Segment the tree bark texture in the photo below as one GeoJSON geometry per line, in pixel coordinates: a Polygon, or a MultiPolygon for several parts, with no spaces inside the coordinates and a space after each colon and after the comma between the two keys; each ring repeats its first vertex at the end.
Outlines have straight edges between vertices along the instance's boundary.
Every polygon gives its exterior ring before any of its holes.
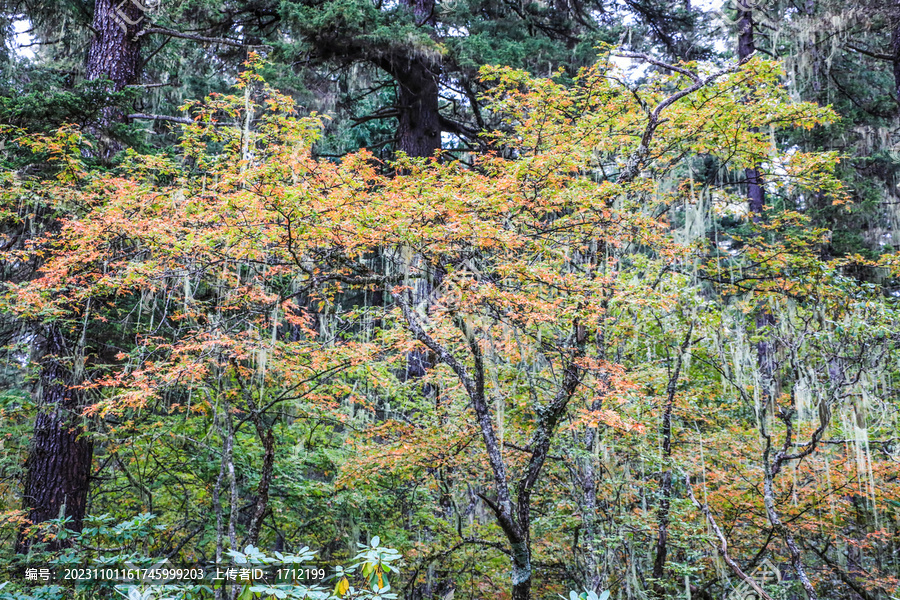
{"type": "MultiPolygon", "coordinates": [[[[138,81],[141,68],[140,39],[137,35],[141,25],[146,20],[144,0],[127,0],[123,2],[115,0],[96,0],[92,27],[95,33],[89,50],[85,73],[88,80],[109,79],[108,92],[117,92],[138,81]]],[[[116,106],[105,106],[101,109],[98,121],[89,129],[100,141],[99,147],[92,151],[96,158],[107,160],[125,148],[119,140],[111,139],[107,133],[111,125],[128,121],[127,112],[116,106]]]]}
{"type": "MultiPolygon", "coordinates": [[[[411,52],[406,56],[392,59],[392,73],[397,83],[397,107],[399,111],[397,137],[399,150],[412,157],[430,157],[441,148],[441,125],[439,109],[439,85],[440,65],[436,57],[432,57],[425,53],[419,56],[411,52]]],[[[418,25],[431,27],[435,26],[435,0],[406,0],[407,7],[411,10],[418,25]]]]}
{"type": "MultiPolygon", "coordinates": [[[[585,589],[599,593],[602,581],[598,559],[602,550],[603,543],[601,539],[601,525],[597,514],[598,510],[597,485],[598,481],[598,471],[595,467],[595,452],[600,441],[600,436],[597,427],[586,427],[583,438],[583,447],[586,455],[581,463],[578,475],[581,495],[582,525],[582,535],[584,550],[584,583],[585,589]]],[[[600,411],[603,406],[603,396],[594,400],[591,411],[600,411]]]]}
{"type": "Polygon", "coordinates": [[[264,450],[263,465],[257,490],[257,495],[247,537],[247,542],[252,545],[258,544],[263,521],[268,511],[269,491],[274,474],[275,440],[273,429],[258,425],[257,430],[264,450]]]}
{"type": "MultiPolygon", "coordinates": [[[[47,336],[46,356],[41,368],[42,405],[44,409],[37,417],[26,468],[27,472],[23,503],[29,512],[29,518],[34,524],[58,517],[64,505],[65,515],[73,518],[69,527],[80,531],[85,511],[92,457],[92,445],[75,417],[82,404],[80,394],[74,387],[77,383],[73,374],[61,361],[68,345],[62,331],[50,324],[47,336]]],[[[140,68],[139,42],[135,37],[144,18],[147,7],[136,0],[116,4],[114,0],[96,0],[92,25],[95,34],[89,50],[85,71],[87,80],[107,78],[111,82],[109,91],[120,91],[137,80],[140,68]]],[[[109,158],[123,148],[121,143],[109,139],[103,132],[113,123],[125,120],[124,112],[115,107],[104,107],[93,128],[101,139],[100,147],[94,151],[99,158],[109,158]]],[[[31,542],[20,535],[16,545],[17,551],[25,552],[31,542]]]]}
{"type": "Polygon", "coordinates": [[[429,61],[411,58],[405,67],[394,70],[398,88],[398,149],[412,157],[432,157],[441,147],[441,126],[439,108],[439,92],[436,69],[429,61]]]}
{"type": "Polygon", "coordinates": [[[133,0],[118,4],[115,0],[96,0],[92,25],[95,34],[88,55],[85,73],[88,80],[94,80],[106,77],[113,83],[113,89],[118,92],[128,85],[136,82],[140,68],[139,42],[135,37],[139,30],[142,22],[147,19],[145,12],[139,4],[140,0],[133,0]]]}
{"type": "MultiPolygon", "coordinates": [[[[51,326],[47,338],[47,354],[44,360],[40,377],[42,410],[37,416],[30,450],[26,465],[27,473],[22,504],[28,509],[28,518],[33,523],[40,523],[63,515],[70,518],[69,528],[80,532],[85,513],[92,459],[92,442],[84,433],[78,414],[83,405],[81,391],[72,388],[72,374],[62,361],[66,346],[64,338],[58,328],[51,326]]],[[[16,545],[16,551],[25,554],[33,541],[20,535],[16,545]]],[[[50,542],[51,549],[61,547],[64,543],[50,542]]]]}

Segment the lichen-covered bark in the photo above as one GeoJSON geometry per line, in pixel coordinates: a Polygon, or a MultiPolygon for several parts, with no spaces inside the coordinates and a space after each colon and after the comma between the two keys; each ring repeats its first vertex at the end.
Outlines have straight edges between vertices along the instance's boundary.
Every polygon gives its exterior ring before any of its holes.
{"type": "Polygon", "coordinates": [[[672,429],[672,415],[677,387],[682,368],[684,355],[690,345],[693,328],[691,324],[675,359],[675,364],[670,374],[666,391],[666,404],[663,414],[661,427],[663,440],[662,451],[664,466],[660,482],[660,502],[657,517],[657,528],[658,532],[652,577],[656,580],[655,591],[659,597],[664,597],[665,592],[661,582],[664,576],[664,569],[667,556],[668,528],[670,521],[670,512],[673,487],[672,472],[667,463],[671,459],[672,429]]]}
{"type": "Polygon", "coordinates": [[[485,392],[485,366],[478,340],[465,323],[459,323],[468,341],[473,364],[471,372],[425,331],[410,306],[409,301],[403,293],[397,292],[392,295],[400,307],[406,322],[413,335],[454,371],[470,398],[479,426],[492,474],[495,498],[480,495],[494,514],[507,540],[512,562],[512,600],[529,600],[533,577],[530,540],[531,508],[531,495],[548,455],[550,445],[560,420],[567,410],[568,405],[578,386],[581,371],[576,362],[583,354],[586,337],[585,328],[576,321],[573,325],[575,342],[564,369],[560,389],[546,405],[535,408],[538,418],[536,428],[528,447],[531,455],[522,476],[515,485],[515,499],[512,493],[508,471],[494,426],[494,421],[485,392]]]}
{"type": "MultiPolygon", "coordinates": [[[[80,531],[85,512],[92,458],[92,444],[85,435],[77,416],[83,404],[78,388],[80,374],[73,373],[63,362],[71,346],[59,326],[50,324],[46,337],[46,355],[41,367],[42,412],[37,417],[26,468],[27,472],[23,502],[29,513],[29,519],[35,523],[58,517],[64,505],[64,514],[72,519],[70,527],[80,531]]],[[[140,68],[139,40],[135,37],[145,17],[144,12],[136,2],[116,4],[114,0],[96,0],[92,25],[94,35],[85,66],[85,75],[88,80],[106,79],[110,80],[110,91],[119,91],[137,80],[140,68]]],[[[98,121],[87,128],[102,141],[92,152],[96,152],[96,158],[109,158],[123,148],[120,144],[104,134],[110,124],[124,119],[124,114],[113,106],[101,109],[98,121]]],[[[30,541],[20,536],[16,543],[19,551],[26,551],[30,541]]]]}

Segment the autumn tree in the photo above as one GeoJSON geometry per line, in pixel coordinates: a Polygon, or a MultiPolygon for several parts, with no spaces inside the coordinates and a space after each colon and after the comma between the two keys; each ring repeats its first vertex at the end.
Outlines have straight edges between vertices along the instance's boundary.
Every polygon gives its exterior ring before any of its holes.
{"type": "MultiPolygon", "coordinates": [[[[825,507],[815,491],[827,478],[804,470],[842,440],[826,437],[833,413],[875,389],[861,374],[890,368],[893,313],[879,291],[842,276],[856,259],[825,261],[817,253],[825,235],[795,212],[772,217],[744,239],[720,239],[712,217],[746,206],[740,179],[711,183],[702,170],[709,162],[736,173],[756,164],[774,195],[794,199],[816,192],[840,202],[845,192],[834,176],[837,156],[772,145],[769,131],[829,123],[832,111],[791,100],[777,65],[756,59],[721,69],[630,54],[667,72],[639,86],[623,77],[606,55],[572,81],[535,78],[522,71],[498,68],[483,71],[492,113],[504,126],[473,164],[406,157],[383,166],[367,151],[326,162],[313,156],[318,120],[298,116],[294,101],[265,87],[253,70],[241,77],[239,93],[188,104],[174,156],[129,154],[121,175],[86,170],[76,130],[17,142],[54,156],[62,175],[41,192],[70,210],[32,246],[7,250],[6,262],[39,266],[34,277],[7,287],[3,310],[24,319],[54,319],[73,332],[119,326],[107,349],[86,351],[86,357],[114,355],[78,387],[93,397],[83,416],[111,418],[109,462],[141,503],[152,503],[159,483],[136,477],[121,440],[157,441],[134,422],[147,413],[172,446],[192,502],[200,504],[194,549],[218,557],[241,543],[283,544],[288,523],[277,495],[306,478],[333,478],[329,493],[302,497],[325,509],[342,498],[381,509],[387,497],[438,505],[389,513],[373,509],[348,537],[354,543],[379,526],[392,530],[410,556],[409,574],[390,576],[413,595],[434,563],[459,587],[469,574],[474,598],[500,576],[516,600],[576,587],[664,595],[685,586],[700,598],[731,587],[713,561],[718,554],[740,580],[765,555],[808,542],[826,558],[839,531],[822,529],[802,540],[781,522],[820,528],[825,507]],[[304,444],[297,423],[322,422],[348,448],[334,474],[291,471],[304,444]],[[779,338],[768,394],[752,349],[758,341],[757,314],[764,309],[778,316],[769,333],[779,338]],[[410,352],[429,353],[432,366],[415,382],[403,375],[410,352]],[[758,431],[767,433],[762,491],[744,481],[753,481],[758,431]],[[739,525],[733,536],[708,549],[706,530],[728,518],[739,525]],[[791,505],[790,471],[804,478],[791,505]]],[[[10,205],[34,188],[10,175],[4,197],[10,205]]],[[[191,540],[184,533],[169,539],[176,553],[191,540]]],[[[830,585],[812,575],[807,583],[815,590],[830,585]]],[[[873,502],[885,503],[890,494],[872,492],[873,502]]]]}

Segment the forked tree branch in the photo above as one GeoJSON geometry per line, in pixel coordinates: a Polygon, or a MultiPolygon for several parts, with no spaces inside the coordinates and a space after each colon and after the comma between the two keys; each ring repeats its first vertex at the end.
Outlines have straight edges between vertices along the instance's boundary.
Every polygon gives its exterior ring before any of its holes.
{"type": "Polygon", "coordinates": [[[728,544],[724,535],[715,520],[708,506],[700,504],[693,494],[692,485],[690,481],[690,476],[686,474],[685,481],[688,495],[693,504],[704,514],[709,524],[717,536],[720,545],[717,547],[713,544],[719,554],[734,573],[748,585],[764,600],[773,600],[771,596],[764,591],[759,584],[746,574],[728,553],[728,544]]]}
{"type": "Polygon", "coordinates": [[[627,160],[626,167],[619,177],[619,182],[629,182],[635,179],[640,173],[642,168],[650,153],[650,144],[657,128],[665,121],[661,116],[664,110],[679,100],[696,92],[724,76],[736,72],[745,64],[746,60],[716,72],[705,78],[700,77],[681,67],[662,62],[642,54],[633,53],[617,55],[635,58],[639,58],[655,65],[686,75],[693,81],[692,85],[665,98],[649,113],[647,125],[641,137],[640,145],[627,160]]]}

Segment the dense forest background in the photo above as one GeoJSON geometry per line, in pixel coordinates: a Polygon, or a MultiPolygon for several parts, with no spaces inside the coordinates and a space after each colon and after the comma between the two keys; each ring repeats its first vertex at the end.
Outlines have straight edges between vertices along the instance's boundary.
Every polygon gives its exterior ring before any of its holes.
{"type": "Polygon", "coordinates": [[[0,599],[112,598],[531,599],[890,599],[900,594],[900,254],[900,3],[883,0],[732,0],[699,4],[687,0],[0,0],[0,541],[0,599]],[[165,558],[175,565],[276,562],[311,569],[302,583],[134,586],[26,578],[38,566],[154,565],[165,558]]]}

